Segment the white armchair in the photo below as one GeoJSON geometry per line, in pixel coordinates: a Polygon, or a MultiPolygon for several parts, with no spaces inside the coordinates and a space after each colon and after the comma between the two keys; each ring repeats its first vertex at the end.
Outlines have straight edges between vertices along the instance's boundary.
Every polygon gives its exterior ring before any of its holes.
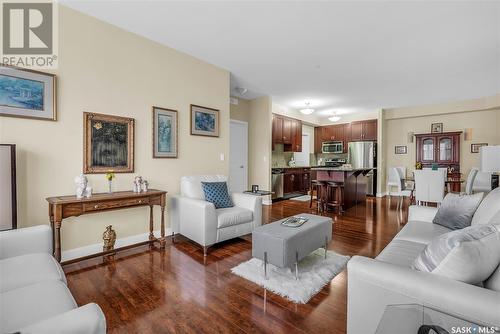
{"type": "Polygon", "coordinates": [[[103,312],[97,304],[91,303],[78,307],[66,284],[66,279],[62,268],[52,255],[52,232],[50,227],[46,225],[37,226],[0,232],[0,333],[20,332],[25,333],[106,333],[106,322],[103,312]]]}
{"type": "Polygon", "coordinates": [[[251,233],[254,228],[262,224],[262,201],[261,197],[240,193],[231,193],[232,199],[235,206],[230,208],[226,208],[216,209],[214,204],[206,201],[203,192],[201,182],[227,182],[227,178],[222,175],[203,175],[199,176],[189,176],[181,178],[181,195],[171,197],[170,220],[173,234],[178,233],[194,241],[203,247],[205,257],[206,256],[208,247],[220,242],[247,234],[251,233]]]}

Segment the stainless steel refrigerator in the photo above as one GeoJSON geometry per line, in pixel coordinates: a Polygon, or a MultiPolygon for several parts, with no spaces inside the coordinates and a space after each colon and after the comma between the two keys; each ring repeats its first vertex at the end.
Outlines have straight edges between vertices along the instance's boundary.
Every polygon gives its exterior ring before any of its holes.
{"type": "Polygon", "coordinates": [[[377,142],[370,141],[368,142],[349,142],[348,147],[348,163],[352,165],[353,168],[375,168],[366,175],[367,179],[368,177],[367,183],[368,187],[367,190],[367,194],[372,196],[376,196],[377,172],[376,173],[377,161],[377,154],[376,150],[377,146],[377,142]]]}

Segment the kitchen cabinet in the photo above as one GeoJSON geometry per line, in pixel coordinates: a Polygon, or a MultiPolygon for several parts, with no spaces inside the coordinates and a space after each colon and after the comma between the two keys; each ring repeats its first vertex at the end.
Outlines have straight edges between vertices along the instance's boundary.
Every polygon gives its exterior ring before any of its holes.
{"type": "Polygon", "coordinates": [[[322,134],[323,128],[321,127],[315,127],[314,130],[314,153],[316,153],[317,154],[322,152],[322,134]]]}
{"type": "Polygon", "coordinates": [[[284,150],[286,152],[302,152],[302,121],[294,119],[279,115],[273,115],[272,128],[272,146],[274,150],[276,144],[283,144],[284,150]]]}
{"type": "Polygon", "coordinates": [[[276,115],[273,115],[272,131],[272,135],[273,145],[276,144],[283,143],[283,130],[282,132],[283,126],[283,118],[276,115]]]}
{"type": "Polygon", "coordinates": [[[321,153],[322,149],[321,150],[322,142],[331,141],[339,141],[343,143],[344,147],[344,153],[348,152],[347,151],[347,134],[348,124],[339,124],[341,125],[336,125],[317,127],[315,129],[315,153],[321,153]]]}
{"type": "Polygon", "coordinates": [[[309,190],[310,180],[310,168],[286,168],[284,176],[284,195],[288,195],[298,193],[305,193],[309,190]]]}
{"type": "Polygon", "coordinates": [[[364,121],[358,121],[350,123],[350,136],[349,141],[373,141],[377,140],[377,120],[368,120],[364,121]]]}

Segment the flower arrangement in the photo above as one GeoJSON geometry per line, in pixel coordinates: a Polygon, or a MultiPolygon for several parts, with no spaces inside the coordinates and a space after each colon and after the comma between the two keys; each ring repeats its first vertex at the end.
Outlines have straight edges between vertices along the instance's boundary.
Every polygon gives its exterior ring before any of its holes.
{"type": "Polygon", "coordinates": [[[108,181],[108,193],[112,193],[112,181],[115,177],[115,173],[112,171],[108,171],[105,175],[105,176],[108,181]]]}
{"type": "Polygon", "coordinates": [[[422,166],[423,167],[421,162],[417,162],[415,165],[416,170],[422,170],[422,166]]]}

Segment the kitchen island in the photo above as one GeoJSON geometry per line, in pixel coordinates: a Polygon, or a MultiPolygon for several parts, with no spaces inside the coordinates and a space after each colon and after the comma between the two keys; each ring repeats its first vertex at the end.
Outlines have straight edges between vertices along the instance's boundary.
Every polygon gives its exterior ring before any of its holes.
{"type": "Polygon", "coordinates": [[[344,187],[343,196],[343,206],[344,210],[354,206],[359,203],[362,203],[366,201],[367,189],[367,179],[366,175],[375,168],[354,168],[330,167],[315,167],[310,169],[312,173],[316,173],[316,180],[318,181],[343,183],[344,187]]]}

